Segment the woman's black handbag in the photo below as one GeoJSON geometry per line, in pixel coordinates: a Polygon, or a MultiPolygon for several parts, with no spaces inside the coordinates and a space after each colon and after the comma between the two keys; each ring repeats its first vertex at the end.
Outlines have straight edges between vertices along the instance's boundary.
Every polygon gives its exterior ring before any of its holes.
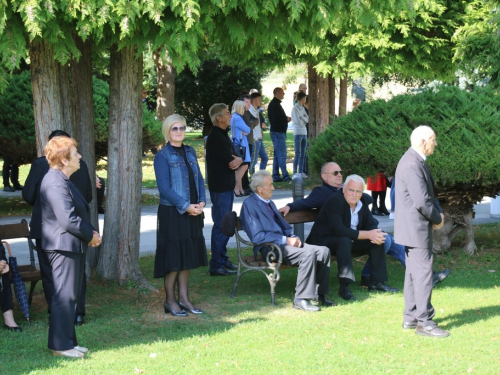
{"type": "MultiPolygon", "coordinates": [[[[241,144],[243,134],[244,133],[240,132],[240,139],[238,140],[233,137],[232,136],[233,151],[233,155],[234,155],[240,158],[244,161],[245,160],[246,152],[246,147],[242,145],[241,144]]],[[[231,121],[231,134],[234,135],[233,124],[233,118],[231,121]]]]}

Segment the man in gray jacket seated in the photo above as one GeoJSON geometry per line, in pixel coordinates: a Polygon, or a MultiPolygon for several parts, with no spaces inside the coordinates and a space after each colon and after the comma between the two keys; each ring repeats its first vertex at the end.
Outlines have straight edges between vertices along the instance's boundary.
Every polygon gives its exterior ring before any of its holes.
{"type": "Polygon", "coordinates": [[[317,299],[322,306],[332,306],[336,304],[326,298],[329,289],[330,257],[329,249],[324,246],[302,244],[299,238],[293,234],[292,227],[284,220],[271,199],[274,188],[272,175],[263,169],[253,174],[250,186],[253,191],[252,195],[244,201],[241,211],[240,219],[244,230],[252,242],[256,245],[254,249],[256,254],[259,250],[265,258],[268,252],[273,250],[265,243],[274,243],[280,247],[283,255],[283,263],[287,265],[299,265],[298,274],[293,305],[294,308],[306,311],[320,311],[319,307],[311,304],[310,299],[317,299]]]}

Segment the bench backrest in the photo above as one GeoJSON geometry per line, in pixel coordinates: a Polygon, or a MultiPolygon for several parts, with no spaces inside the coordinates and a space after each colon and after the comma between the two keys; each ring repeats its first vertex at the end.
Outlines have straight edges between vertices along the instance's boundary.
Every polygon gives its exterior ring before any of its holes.
{"type": "Polygon", "coordinates": [[[3,225],[0,225],[0,239],[3,240],[22,238],[26,238],[28,244],[30,255],[30,262],[32,267],[36,269],[35,264],[34,250],[36,250],[36,247],[30,239],[29,237],[30,233],[28,224],[26,220],[22,219],[20,223],[3,225]]]}

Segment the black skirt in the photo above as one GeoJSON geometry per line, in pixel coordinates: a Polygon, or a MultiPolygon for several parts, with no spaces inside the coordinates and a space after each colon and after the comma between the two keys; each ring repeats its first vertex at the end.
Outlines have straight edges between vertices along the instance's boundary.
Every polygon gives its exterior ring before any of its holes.
{"type": "Polygon", "coordinates": [[[173,272],[197,268],[201,266],[207,266],[207,253],[204,236],[203,237],[204,215],[190,216],[187,212],[181,215],[174,206],[159,205],[157,219],[157,245],[154,270],[154,277],[159,278],[163,277],[170,272],[173,272]]]}

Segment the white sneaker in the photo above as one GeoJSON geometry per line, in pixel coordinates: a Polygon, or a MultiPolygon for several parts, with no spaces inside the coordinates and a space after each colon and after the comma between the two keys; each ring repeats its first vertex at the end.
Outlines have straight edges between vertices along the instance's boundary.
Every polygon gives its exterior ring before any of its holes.
{"type": "Polygon", "coordinates": [[[390,212],[389,218],[390,220],[394,220],[394,212],[390,212]]]}
{"type": "Polygon", "coordinates": [[[305,179],[309,178],[308,177],[305,173],[300,173],[301,177],[305,179]]]}

